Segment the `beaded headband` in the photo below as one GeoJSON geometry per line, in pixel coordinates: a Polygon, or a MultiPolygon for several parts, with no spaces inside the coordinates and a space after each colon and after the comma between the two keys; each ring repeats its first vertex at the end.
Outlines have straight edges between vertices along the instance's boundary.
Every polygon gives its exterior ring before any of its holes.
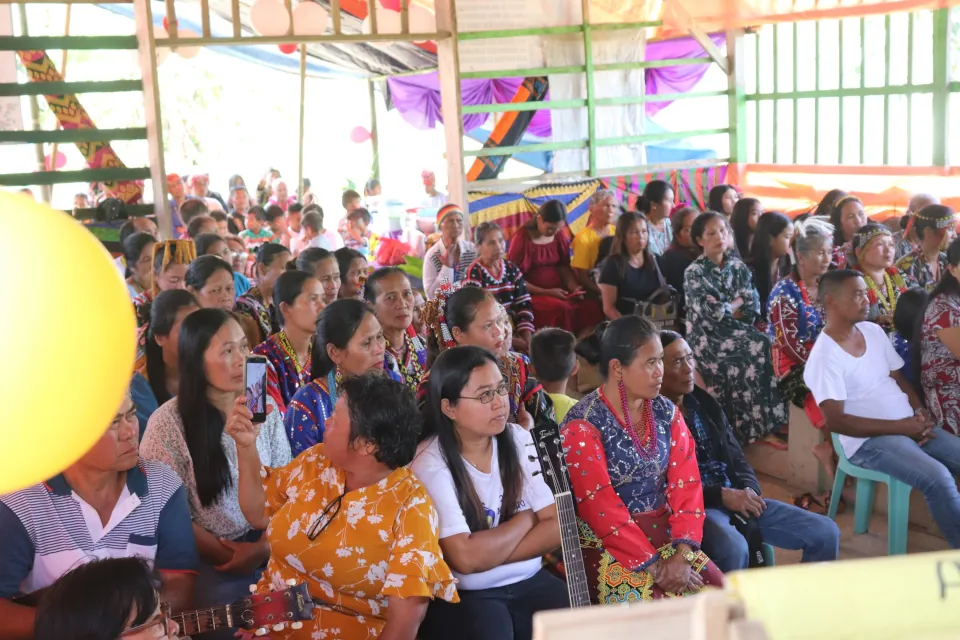
{"type": "Polygon", "coordinates": [[[937,229],[945,229],[957,224],[956,223],[954,211],[948,207],[940,205],[932,205],[923,208],[913,216],[917,222],[922,221],[926,223],[931,223],[937,229]]]}
{"type": "MultiPolygon", "coordinates": [[[[183,264],[188,265],[196,259],[196,247],[192,239],[184,240],[172,240],[157,242],[154,246],[152,260],[154,265],[158,254],[163,254],[162,261],[159,272],[162,273],[167,269],[170,264],[183,264]]],[[[160,290],[155,277],[153,288],[153,295],[158,294],[160,290]]]]}
{"type": "Polygon", "coordinates": [[[883,225],[873,223],[869,223],[863,227],[854,234],[852,244],[854,251],[859,251],[865,249],[868,244],[874,239],[880,236],[892,236],[892,232],[888,228],[883,225]]]}
{"type": "Polygon", "coordinates": [[[446,279],[442,279],[435,297],[427,302],[424,308],[423,315],[429,329],[433,332],[441,351],[454,347],[456,344],[446,318],[446,306],[450,297],[465,286],[480,286],[478,282],[467,280],[452,283],[446,279]]]}

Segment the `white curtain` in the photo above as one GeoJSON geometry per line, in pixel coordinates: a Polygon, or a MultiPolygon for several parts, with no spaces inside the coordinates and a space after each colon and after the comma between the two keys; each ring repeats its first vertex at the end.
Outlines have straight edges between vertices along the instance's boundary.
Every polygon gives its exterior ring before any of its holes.
{"type": "MultiPolygon", "coordinates": [[[[593,63],[597,65],[611,63],[638,62],[644,59],[645,40],[643,31],[595,31],[592,35],[593,63]]],[[[595,134],[597,139],[636,136],[644,132],[644,104],[598,107],[595,111],[595,134]]],[[[594,95],[596,99],[644,95],[644,69],[638,68],[629,70],[602,71],[594,73],[594,95]]],[[[573,36],[543,38],[544,59],[548,67],[585,65],[583,39],[580,34],[573,36]]],[[[577,109],[559,109],[551,111],[552,137],[554,142],[588,140],[587,108],[577,109]]],[[[645,150],[642,144],[626,144],[597,148],[597,170],[645,165],[645,150]]],[[[586,74],[550,75],[550,100],[587,99],[586,74]]],[[[554,154],[553,172],[580,172],[586,175],[589,170],[589,156],[588,149],[557,150],[554,154]]]]}

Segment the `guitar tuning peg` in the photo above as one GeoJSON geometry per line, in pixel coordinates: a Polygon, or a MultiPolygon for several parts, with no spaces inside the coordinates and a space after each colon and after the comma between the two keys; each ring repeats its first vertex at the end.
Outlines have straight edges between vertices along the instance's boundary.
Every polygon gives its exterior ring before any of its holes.
{"type": "Polygon", "coordinates": [[[280,623],[275,625],[274,625],[272,629],[276,632],[279,632],[284,630],[284,624],[280,623]]]}
{"type": "Polygon", "coordinates": [[[263,636],[267,634],[268,633],[268,629],[266,627],[262,627],[256,630],[255,635],[258,636],[263,636]]]}
{"type": "Polygon", "coordinates": [[[286,580],[286,585],[290,587],[293,587],[297,585],[297,580],[295,579],[290,579],[286,580]]]}
{"type": "Polygon", "coordinates": [[[250,585],[249,586],[249,592],[252,594],[256,594],[258,588],[256,584],[252,584],[250,585]]]}
{"type": "Polygon", "coordinates": [[[302,628],[303,627],[303,623],[299,621],[295,622],[294,622],[290,625],[293,630],[298,630],[302,628]]]}

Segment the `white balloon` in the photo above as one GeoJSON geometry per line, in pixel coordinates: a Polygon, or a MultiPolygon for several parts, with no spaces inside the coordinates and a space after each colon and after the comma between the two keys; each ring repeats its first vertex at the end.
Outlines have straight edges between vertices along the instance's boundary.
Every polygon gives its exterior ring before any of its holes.
{"type": "MultiPolygon", "coordinates": [[[[196,45],[192,46],[186,45],[175,47],[172,51],[184,59],[190,59],[194,58],[199,54],[201,47],[196,45]]],[[[200,38],[199,34],[190,30],[185,30],[178,32],[179,38],[186,40],[193,38],[200,38]]]]}
{"type": "Polygon", "coordinates": [[[283,3],[276,0],[255,0],[250,9],[250,21],[254,30],[261,36],[279,36],[286,35],[289,30],[291,19],[283,3]]]}
{"type": "MultiPolygon", "coordinates": [[[[412,5],[409,9],[408,17],[409,21],[409,33],[436,33],[436,21],[435,14],[429,10],[419,5],[412,5]]],[[[416,42],[416,44],[421,44],[421,42],[416,42]]]]}
{"type": "Polygon", "coordinates": [[[312,0],[303,0],[293,9],[293,17],[294,33],[297,35],[324,35],[328,22],[328,13],[324,8],[312,0]]]}
{"type": "MultiPolygon", "coordinates": [[[[157,46],[155,50],[156,60],[156,65],[159,66],[165,62],[171,51],[168,47],[163,47],[157,46]]],[[[167,31],[161,26],[155,26],[154,33],[154,39],[164,39],[168,37],[167,31]]]]}
{"type": "MultiPolygon", "coordinates": [[[[399,34],[401,31],[401,18],[399,12],[386,9],[378,2],[376,4],[377,34],[399,34]]],[[[368,34],[372,33],[369,16],[363,21],[363,33],[368,34]]]]}

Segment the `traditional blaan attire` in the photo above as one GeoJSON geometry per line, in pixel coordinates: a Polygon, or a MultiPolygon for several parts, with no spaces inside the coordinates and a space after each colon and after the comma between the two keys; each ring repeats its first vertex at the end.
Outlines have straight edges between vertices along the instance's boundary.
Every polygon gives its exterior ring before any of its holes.
{"type": "Polygon", "coordinates": [[[896,267],[902,275],[905,282],[915,282],[917,286],[923,287],[928,293],[933,291],[942,275],[947,269],[948,261],[946,252],[940,252],[938,258],[938,266],[936,274],[923,257],[922,250],[918,248],[905,255],[896,262],[896,267]]]}
{"type": "Polygon", "coordinates": [[[416,392],[427,370],[427,348],[423,338],[417,335],[411,324],[404,332],[404,345],[399,349],[387,342],[385,354],[385,368],[398,375],[409,388],[416,392]]]}
{"type": "Polygon", "coordinates": [[[527,331],[531,333],[534,331],[534,315],[531,297],[528,293],[523,275],[515,264],[507,260],[500,260],[496,273],[492,272],[477,260],[472,263],[467,272],[467,279],[476,283],[495,297],[498,302],[505,308],[511,319],[517,332],[527,331]]]}
{"type": "MultiPolygon", "coordinates": [[[[913,280],[905,277],[894,265],[885,269],[882,282],[875,282],[873,278],[864,272],[861,267],[853,267],[860,271],[868,289],[867,294],[869,302],[868,320],[875,322],[881,316],[893,316],[898,301],[902,293],[915,284],[913,280]]],[[[854,250],[858,253],[862,252],[872,240],[882,236],[892,236],[891,232],[884,226],[876,223],[869,223],[860,229],[855,235],[853,242],[854,250]]],[[[908,348],[905,338],[895,331],[892,324],[884,327],[896,351],[900,354],[906,353],[908,348]]]]}
{"type": "Polygon", "coordinates": [[[758,295],[753,285],[749,268],[740,259],[728,255],[721,267],[705,256],[698,257],[686,271],[684,281],[687,310],[687,339],[699,363],[698,369],[712,396],[719,399],[741,442],[747,444],[762,438],[775,429],[788,423],[788,412],[774,372],[770,337],[753,327],[759,312],[758,295]],[[730,303],[739,297],[745,302],[740,308],[742,319],[734,318],[730,303]]]}
{"type": "Polygon", "coordinates": [[[267,392],[273,399],[281,413],[285,413],[290,401],[299,388],[311,381],[312,351],[312,340],[305,363],[301,364],[284,331],[272,335],[254,349],[253,354],[267,357],[267,392]]]}
{"type": "Polygon", "coordinates": [[[238,314],[247,318],[252,322],[258,333],[260,339],[255,341],[257,345],[265,341],[272,335],[281,330],[280,320],[272,302],[266,300],[258,287],[253,287],[245,294],[239,297],[236,301],[234,311],[238,314]]]}
{"type": "Polygon", "coordinates": [[[952,293],[944,293],[931,299],[924,315],[920,342],[921,356],[921,382],[927,405],[937,423],[946,430],[956,435],[960,435],[960,360],[953,353],[938,337],[941,330],[960,326],[960,297],[952,293]]]}
{"type": "MultiPolygon", "coordinates": [[[[283,419],[286,435],[289,441],[291,452],[294,457],[318,443],[323,442],[326,422],[332,414],[339,395],[338,391],[339,383],[338,374],[331,372],[328,376],[315,379],[299,388],[290,401],[283,419]]],[[[404,382],[398,374],[387,369],[384,373],[396,382],[404,382]]]]}
{"type": "Polygon", "coordinates": [[[769,307],[770,321],[767,332],[773,340],[772,351],[774,372],[780,383],[780,388],[786,399],[804,410],[815,427],[822,428],[825,422],[817,404],[803,380],[804,367],[815,341],[824,327],[823,313],[817,304],[811,300],[804,282],[793,272],[778,282],[771,293],[769,307]]]}
{"type": "MultiPolygon", "coordinates": [[[[592,600],[603,605],[655,599],[684,594],[667,594],[657,585],[649,568],[656,560],[673,556],[677,544],[686,544],[698,551],[702,540],[705,511],[694,440],[677,408],[662,396],[645,402],[642,425],[624,424],[600,388],[587,395],[568,413],[561,432],[576,508],[581,545],[592,600]]],[[[703,578],[705,585],[722,586],[722,574],[702,552],[697,551],[692,567],[703,578]]]]}

